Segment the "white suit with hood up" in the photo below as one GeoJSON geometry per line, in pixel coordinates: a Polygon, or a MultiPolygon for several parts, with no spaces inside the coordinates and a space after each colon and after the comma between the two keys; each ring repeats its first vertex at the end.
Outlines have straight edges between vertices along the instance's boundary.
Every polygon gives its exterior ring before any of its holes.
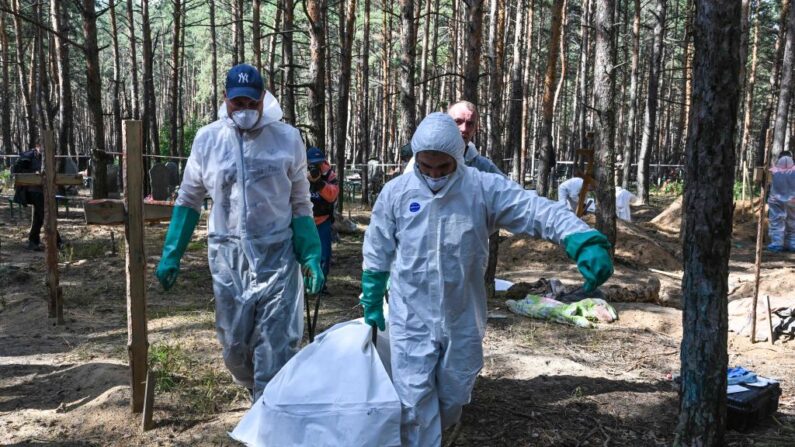
{"type": "Polygon", "coordinates": [[[768,199],[769,211],[769,235],[772,246],[777,246],[790,251],[795,251],[795,164],[792,157],[784,156],[779,158],[775,166],[771,169],[772,177],[770,194],[768,199]]]}
{"type": "Polygon", "coordinates": [[[223,349],[223,357],[236,382],[254,391],[255,399],[264,389],[266,384],[297,351],[303,332],[303,282],[300,268],[293,251],[291,220],[299,216],[313,216],[306,173],[306,152],[298,130],[280,121],[282,112],[277,101],[269,92],[265,94],[262,117],[250,131],[240,131],[228,115],[225,104],[220,108],[218,120],[202,128],[197,132],[185,170],[176,205],[200,210],[206,193],[212,198],[213,206],[208,221],[208,254],[215,298],[217,335],[223,349]]]}
{"type": "Polygon", "coordinates": [[[488,257],[488,236],[500,227],[515,233],[525,233],[556,242],[571,234],[591,229],[563,205],[535,195],[502,176],[482,172],[466,166],[463,159],[464,143],[452,118],[442,113],[432,113],[419,125],[411,141],[414,154],[428,150],[445,152],[455,158],[457,166],[448,183],[436,193],[430,190],[418,167],[386,184],[376,202],[363,245],[364,269],[379,272],[390,272],[389,327],[393,381],[403,406],[401,429],[402,445],[427,446],[440,445],[442,429],[457,422],[463,406],[468,403],[475,380],[483,364],[482,343],[487,320],[486,293],[483,279],[488,257]]]}

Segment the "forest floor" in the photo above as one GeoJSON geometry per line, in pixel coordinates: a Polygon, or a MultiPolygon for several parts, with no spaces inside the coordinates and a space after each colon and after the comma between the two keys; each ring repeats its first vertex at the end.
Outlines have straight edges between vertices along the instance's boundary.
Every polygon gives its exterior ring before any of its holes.
{"type": "MultiPolygon", "coordinates": [[[[61,282],[64,292],[66,326],[55,326],[47,317],[44,254],[24,250],[28,218],[11,212],[3,203],[0,216],[0,445],[238,445],[227,436],[250,405],[246,390],[234,384],[224,367],[214,329],[214,304],[207,262],[205,214],[182,262],[181,274],[174,289],[165,293],[151,274],[158,260],[167,224],[146,225],[147,283],[150,359],[158,377],[153,430],[140,432],[140,416],[129,412],[123,228],[117,227],[86,227],[79,209],[59,219],[59,227],[68,245],[61,256],[61,282]]],[[[681,275],[681,253],[675,204],[655,223],[648,222],[663,211],[673,199],[656,197],[652,205],[632,209],[637,223],[620,225],[615,274],[606,285],[617,288],[659,281],[662,289],[649,302],[613,303],[621,316],[617,322],[589,330],[529,319],[508,312],[503,293],[489,301],[490,318],[484,347],[485,365],[464,415],[457,446],[539,445],[584,446],[670,446],[677,421],[678,397],[672,378],[678,371],[682,328],[677,275],[681,275]]],[[[795,342],[750,344],[749,338],[729,333],[729,362],[782,381],[783,392],[777,416],[749,433],[727,432],[727,445],[795,445],[795,342]]],[[[575,266],[555,244],[519,237],[508,237],[502,242],[498,277],[517,282],[556,277],[571,286],[581,281],[575,266]]],[[[321,303],[319,330],[362,315],[358,305],[362,234],[343,234],[335,247],[329,286],[331,295],[321,303]]],[[[730,268],[730,301],[747,298],[752,292],[755,226],[752,212],[738,205],[730,268]]],[[[777,299],[795,300],[795,253],[765,254],[761,292],[777,299]]],[[[354,212],[352,218],[362,229],[367,223],[366,212],[354,212]]],[[[767,334],[767,323],[759,325],[761,335],[767,334]]]]}

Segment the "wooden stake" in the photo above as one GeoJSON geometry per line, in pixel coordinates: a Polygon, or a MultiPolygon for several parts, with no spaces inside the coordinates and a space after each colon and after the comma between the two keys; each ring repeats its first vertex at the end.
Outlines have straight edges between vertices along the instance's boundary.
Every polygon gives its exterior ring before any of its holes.
{"type": "Polygon", "coordinates": [[[144,176],[142,152],[142,121],[125,120],[123,124],[124,146],[123,150],[124,172],[124,203],[127,213],[127,221],[125,229],[126,243],[126,266],[128,333],[128,350],[131,374],[131,408],[134,413],[142,412],[145,396],[145,384],[148,367],[147,362],[148,349],[146,311],[146,291],[145,287],[146,261],[144,250],[143,201],[143,184],[144,176]]]}
{"type": "Polygon", "coordinates": [[[42,186],[44,201],[44,236],[46,248],[45,255],[47,274],[47,284],[49,296],[48,317],[56,319],[56,325],[64,325],[62,296],[59,292],[58,251],[57,242],[57,204],[55,198],[56,194],[55,151],[54,139],[52,130],[41,130],[43,146],[42,147],[44,160],[42,186]]]}
{"type": "Polygon", "coordinates": [[[153,428],[153,407],[156,378],[150,369],[146,376],[145,396],[142,420],[142,430],[147,431],[153,428]]]}
{"type": "Polygon", "coordinates": [[[766,307],[768,319],[769,331],[769,340],[771,345],[774,345],[774,337],[772,321],[772,313],[770,303],[770,299],[769,295],[766,295],[766,307]]]}
{"type": "Polygon", "coordinates": [[[764,200],[766,196],[767,184],[767,178],[766,171],[769,165],[770,149],[772,142],[772,133],[773,129],[769,129],[766,138],[766,148],[763,165],[766,174],[762,178],[760,199],[760,207],[758,219],[755,260],[755,278],[753,299],[750,313],[751,317],[751,330],[750,339],[751,343],[755,343],[756,339],[756,326],[757,306],[761,273],[762,248],[764,236],[763,237],[764,219],[766,204],[764,200]]]}

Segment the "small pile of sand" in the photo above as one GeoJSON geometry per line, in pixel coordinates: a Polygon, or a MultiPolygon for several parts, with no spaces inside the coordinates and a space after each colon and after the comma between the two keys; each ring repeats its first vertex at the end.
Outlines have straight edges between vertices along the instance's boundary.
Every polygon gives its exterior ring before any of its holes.
{"type": "MultiPolygon", "coordinates": [[[[733,239],[756,241],[758,216],[760,200],[758,198],[754,200],[753,205],[748,200],[735,202],[735,208],[733,216],[733,239]]],[[[681,195],[663,211],[649,222],[650,226],[665,232],[670,233],[678,234],[680,230],[682,219],[682,212],[683,198],[681,195]]],[[[766,228],[762,231],[766,234],[766,228]]]]}
{"type": "MultiPolygon", "coordinates": [[[[767,295],[781,297],[788,297],[795,298],[795,268],[785,268],[776,270],[769,274],[762,275],[760,279],[760,296],[767,295]]],[[[736,288],[730,290],[729,299],[731,300],[744,298],[753,296],[754,286],[754,276],[750,275],[738,280],[736,288]]]]}

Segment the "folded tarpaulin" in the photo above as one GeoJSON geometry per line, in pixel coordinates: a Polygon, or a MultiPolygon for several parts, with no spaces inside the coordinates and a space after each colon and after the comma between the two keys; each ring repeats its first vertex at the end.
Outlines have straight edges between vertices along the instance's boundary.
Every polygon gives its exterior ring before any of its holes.
{"type": "MultiPolygon", "coordinates": [[[[371,342],[372,329],[360,319],[335,325],[316,338],[314,342],[304,348],[287,363],[266,387],[261,397],[245,415],[230,436],[249,446],[400,446],[401,404],[381,357],[371,342]]],[[[382,355],[388,357],[388,337],[379,332],[379,346],[382,355]]]]}

